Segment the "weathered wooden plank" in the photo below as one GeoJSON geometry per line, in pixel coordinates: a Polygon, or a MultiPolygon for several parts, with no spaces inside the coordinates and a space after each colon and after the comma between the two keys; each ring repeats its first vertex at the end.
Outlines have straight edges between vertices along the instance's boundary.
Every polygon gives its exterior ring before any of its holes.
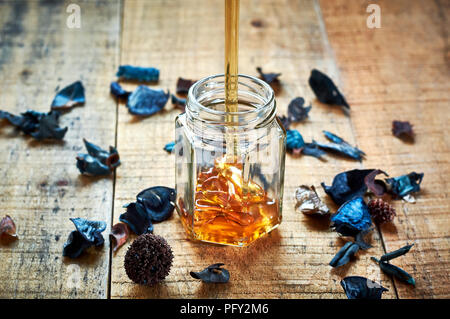
{"type": "Polygon", "coordinates": [[[85,87],[87,103],[63,115],[60,122],[69,129],[62,143],[39,142],[15,132],[9,125],[0,125],[0,215],[10,214],[17,224],[19,240],[9,245],[0,244],[0,298],[103,298],[107,296],[108,284],[109,248],[108,239],[103,248],[95,250],[76,260],[62,258],[63,244],[74,227],[69,218],[80,217],[105,221],[110,225],[112,209],[113,178],[89,178],[80,176],[75,164],[76,152],[84,152],[83,137],[105,147],[115,144],[116,102],[109,96],[109,84],[117,67],[120,29],[120,1],[76,1],[81,9],[81,29],[69,29],[65,22],[69,14],[65,10],[72,1],[0,1],[0,108],[15,113],[23,112],[29,108],[47,112],[57,89],[81,79],[85,87]]]}
{"type": "Polygon", "coordinates": [[[394,201],[398,216],[393,224],[381,227],[387,251],[391,251],[409,243],[416,243],[409,254],[392,262],[405,269],[415,277],[417,284],[415,288],[396,281],[396,287],[400,298],[449,298],[450,241],[449,236],[450,223],[449,212],[450,148],[449,137],[450,73],[448,49],[449,16],[450,10],[448,1],[377,1],[381,9],[381,29],[370,29],[366,27],[366,8],[371,1],[337,1],[321,0],[321,4],[331,44],[334,48],[349,102],[352,106],[352,120],[358,142],[368,155],[364,165],[385,170],[394,177],[413,171],[425,173],[422,190],[417,196],[417,204],[394,201]],[[405,143],[393,136],[391,132],[392,120],[409,120],[414,126],[416,139],[414,144],[405,143]]]}
{"type": "MultiPolygon", "coordinates": [[[[295,213],[293,196],[295,187],[301,184],[319,185],[323,180],[330,184],[334,175],[344,170],[361,167],[359,163],[330,156],[325,163],[310,157],[294,158],[288,155],[286,166],[285,195],[282,225],[275,231],[246,248],[220,247],[187,240],[178,216],[155,226],[155,233],[165,237],[174,250],[175,259],[171,273],[163,283],[154,287],[144,287],[133,284],[127,277],[123,268],[123,260],[127,247],[122,247],[112,259],[111,297],[155,298],[159,297],[204,298],[346,298],[338,282],[344,275],[361,275],[379,281],[391,290],[385,295],[388,299],[396,296],[390,280],[369,260],[370,254],[380,255],[383,247],[376,233],[373,237],[374,249],[361,253],[357,261],[335,271],[327,264],[343,243],[336,233],[329,230],[327,222],[314,219],[295,213]],[[198,270],[215,262],[224,262],[231,273],[231,282],[225,285],[203,285],[189,276],[189,270],[198,270]]],[[[287,103],[296,96],[302,96],[313,105],[309,121],[298,126],[306,140],[323,140],[321,129],[328,129],[340,135],[351,143],[355,143],[350,120],[341,110],[317,103],[307,83],[310,71],[314,67],[329,73],[339,84],[339,75],[327,39],[318,4],[314,1],[241,1],[240,73],[256,75],[255,66],[261,66],[268,71],[282,72],[282,90],[277,95],[279,114],[286,114],[287,103]]],[[[197,78],[223,72],[224,49],[223,38],[223,1],[141,1],[125,1],[122,40],[121,63],[157,67],[161,69],[161,80],[155,87],[174,90],[177,77],[197,78]]],[[[136,194],[146,187],[160,185],[174,186],[174,157],[163,152],[163,146],[174,138],[174,119],[178,112],[169,105],[165,111],[143,120],[132,118],[123,105],[119,105],[117,145],[123,160],[123,166],[117,172],[115,192],[114,217],[116,223],[123,210],[122,205],[134,200],[136,194]]]]}

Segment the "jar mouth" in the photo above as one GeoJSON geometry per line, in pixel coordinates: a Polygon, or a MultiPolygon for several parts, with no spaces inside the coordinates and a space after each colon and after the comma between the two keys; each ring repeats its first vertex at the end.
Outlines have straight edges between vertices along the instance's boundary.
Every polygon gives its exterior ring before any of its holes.
{"type": "Polygon", "coordinates": [[[265,82],[255,77],[242,74],[238,74],[238,111],[234,112],[229,112],[211,106],[211,104],[224,105],[225,79],[225,74],[217,74],[202,79],[193,84],[188,91],[188,97],[186,109],[187,113],[191,112],[197,115],[204,114],[208,117],[223,118],[227,116],[231,116],[237,119],[249,119],[254,116],[260,116],[266,113],[272,113],[275,108],[275,99],[273,89],[265,82]],[[246,101],[246,105],[242,104],[242,100],[246,101]]]}

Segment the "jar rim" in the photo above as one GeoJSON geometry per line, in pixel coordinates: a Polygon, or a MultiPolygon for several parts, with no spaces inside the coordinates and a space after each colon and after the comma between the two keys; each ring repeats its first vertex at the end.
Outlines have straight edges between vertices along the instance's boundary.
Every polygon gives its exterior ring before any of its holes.
{"type": "MultiPolygon", "coordinates": [[[[197,94],[198,90],[204,83],[214,79],[221,78],[221,77],[225,79],[225,73],[213,75],[201,79],[196,82],[189,88],[188,95],[188,102],[193,104],[201,110],[216,116],[223,116],[227,115],[240,116],[244,116],[250,114],[259,112],[264,109],[269,107],[274,104],[275,95],[273,90],[269,84],[264,81],[253,76],[242,74],[238,74],[238,84],[240,79],[247,79],[255,82],[263,87],[265,91],[270,93],[269,98],[264,103],[258,104],[255,108],[247,110],[232,112],[223,111],[210,108],[198,102],[197,98],[197,94]]],[[[189,104],[185,107],[189,109],[189,104]]]]}

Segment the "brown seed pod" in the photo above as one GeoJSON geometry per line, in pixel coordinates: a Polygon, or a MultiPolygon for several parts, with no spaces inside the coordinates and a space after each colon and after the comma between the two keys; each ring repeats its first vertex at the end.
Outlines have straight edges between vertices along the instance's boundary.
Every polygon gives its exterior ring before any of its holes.
{"type": "Polygon", "coordinates": [[[127,274],[130,279],[136,283],[143,285],[154,285],[163,280],[169,274],[173,258],[173,254],[171,248],[164,238],[160,236],[148,233],[140,236],[135,240],[129,248],[125,256],[124,265],[127,274]]]}
{"type": "Polygon", "coordinates": [[[396,215],[396,210],[388,203],[384,201],[380,198],[376,198],[378,199],[373,199],[369,202],[368,207],[369,207],[369,211],[375,223],[380,224],[387,222],[391,222],[394,218],[396,215]]]}

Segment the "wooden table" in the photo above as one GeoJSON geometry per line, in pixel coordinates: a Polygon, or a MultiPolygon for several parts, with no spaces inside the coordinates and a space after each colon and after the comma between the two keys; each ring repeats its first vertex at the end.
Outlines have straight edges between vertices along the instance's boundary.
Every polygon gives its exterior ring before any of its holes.
{"type": "MultiPolygon", "coordinates": [[[[70,127],[63,143],[38,142],[17,133],[5,123],[0,126],[0,213],[11,215],[17,224],[19,239],[12,244],[0,246],[0,298],[344,298],[339,282],[343,276],[358,275],[376,280],[389,289],[384,298],[449,298],[450,241],[449,234],[450,142],[448,133],[450,92],[449,22],[450,2],[443,0],[429,1],[411,0],[377,1],[381,8],[381,29],[369,29],[366,25],[368,1],[325,0],[317,1],[242,0],[241,6],[240,73],[255,75],[257,65],[268,71],[281,72],[282,90],[277,94],[278,114],[286,114],[287,103],[300,95],[313,105],[308,122],[296,125],[306,140],[323,140],[321,130],[328,129],[365,151],[368,157],[361,163],[330,156],[324,162],[311,157],[287,157],[283,222],[277,230],[246,248],[221,247],[188,241],[177,216],[155,226],[155,233],[165,237],[174,250],[175,257],[172,271],[163,283],[154,287],[141,287],[130,282],[122,267],[127,246],[112,255],[108,239],[103,247],[74,260],[62,258],[62,247],[73,227],[70,216],[106,221],[109,228],[141,189],[158,185],[174,186],[174,156],[163,151],[163,146],[174,138],[174,118],[179,112],[169,104],[164,111],[146,119],[136,119],[109,94],[109,86],[119,65],[157,66],[161,71],[160,82],[152,87],[174,90],[178,76],[196,79],[223,71],[223,1],[179,0],[75,1],[81,7],[81,28],[68,29],[66,8],[72,1],[6,1],[0,2],[0,109],[16,113],[30,109],[47,111],[57,89],[81,79],[86,89],[87,104],[62,115],[61,124],[70,127]],[[345,241],[324,222],[295,212],[293,193],[299,184],[319,185],[324,180],[328,185],[337,173],[352,168],[381,168],[393,177],[415,171],[426,174],[416,204],[393,200],[398,215],[393,224],[382,227],[372,235],[373,249],[358,253],[356,260],[341,268],[333,269],[327,264],[345,241]],[[116,145],[123,163],[110,178],[93,178],[80,175],[75,165],[75,154],[83,150],[82,137],[102,146],[116,145]],[[329,74],[344,93],[351,107],[351,116],[345,116],[340,109],[318,103],[307,83],[312,67],[329,74]],[[388,277],[369,259],[413,242],[416,246],[405,256],[394,262],[412,274],[418,283],[415,288],[388,277]],[[199,270],[214,262],[224,262],[231,273],[231,281],[225,285],[205,285],[189,277],[189,270],[199,270]],[[402,142],[391,134],[392,120],[407,120],[414,124],[416,139],[414,144],[402,142]]],[[[319,195],[335,208],[319,186],[319,195]]],[[[132,90],[137,84],[128,82],[125,87],[132,90]]]]}

